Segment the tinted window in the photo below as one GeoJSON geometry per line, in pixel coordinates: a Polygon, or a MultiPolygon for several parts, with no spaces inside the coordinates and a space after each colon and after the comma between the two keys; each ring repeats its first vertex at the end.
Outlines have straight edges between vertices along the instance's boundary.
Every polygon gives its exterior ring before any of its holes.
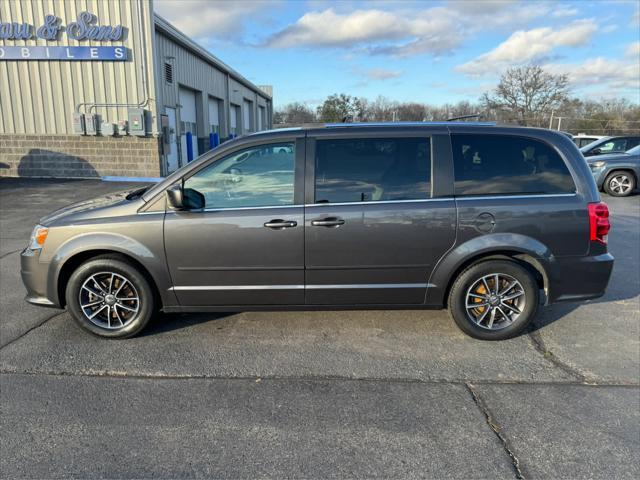
{"type": "Polygon", "coordinates": [[[625,147],[626,149],[626,151],[628,151],[637,146],[640,144],[640,138],[636,137],[633,137],[629,138],[625,147]]]}
{"type": "Polygon", "coordinates": [[[617,139],[611,140],[605,143],[598,147],[602,153],[621,152],[626,151],[627,142],[627,138],[619,138],[617,139]]]}
{"type": "Polygon", "coordinates": [[[430,197],[430,175],[431,163],[429,138],[406,138],[372,139],[352,139],[318,140],[316,150],[316,167],[315,202],[347,202],[380,201],[425,199],[430,197]]]}
{"type": "Polygon", "coordinates": [[[196,189],[205,196],[206,208],[226,208],[289,205],[293,204],[294,196],[294,181],[295,159],[294,145],[289,143],[259,146],[241,151],[213,163],[185,181],[185,187],[196,189]]]}
{"type": "Polygon", "coordinates": [[[565,193],[575,192],[575,186],[565,163],[551,147],[539,141],[522,137],[494,135],[452,135],[452,140],[455,171],[455,195],[528,194],[565,193]]]}

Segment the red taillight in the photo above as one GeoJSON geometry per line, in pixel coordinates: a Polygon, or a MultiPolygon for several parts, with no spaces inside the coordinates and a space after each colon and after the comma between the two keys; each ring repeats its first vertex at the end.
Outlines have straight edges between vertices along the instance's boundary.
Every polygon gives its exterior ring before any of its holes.
{"type": "Polygon", "coordinates": [[[597,241],[603,244],[607,244],[607,239],[606,237],[610,229],[609,214],[609,210],[606,204],[602,202],[597,203],[592,203],[588,204],[590,227],[590,241],[597,241]]]}

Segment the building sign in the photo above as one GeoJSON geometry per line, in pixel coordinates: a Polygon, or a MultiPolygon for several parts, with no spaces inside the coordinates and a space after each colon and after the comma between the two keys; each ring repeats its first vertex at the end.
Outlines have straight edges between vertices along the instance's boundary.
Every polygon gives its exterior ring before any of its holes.
{"type": "MultiPolygon", "coordinates": [[[[27,23],[7,22],[0,22],[0,40],[35,40],[58,41],[64,33],[69,40],[80,41],[103,41],[110,42],[123,40],[126,34],[126,28],[121,25],[112,26],[108,25],[97,25],[97,17],[90,12],[80,12],[75,21],[69,23],[65,26],[61,24],[61,19],[54,15],[46,15],[43,24],[38,26],[27,23]]],[[[0,46],[0,60],[82,60],[123,61],[127,59],[127,49],[121,46],[115,47],[91,46],[26,46],[0,46]]]]}
{"type": "Polygon", "coordinates": [[[37,46],[12,46],[6,47],[0,46],[0,60],[63,60],[76,61],[80,60],[85,61],[89,60],[106,61],[125,61],[127,58],[127,50],[125,47],[85,46],[65,46],[61,47],[37,46]]]}

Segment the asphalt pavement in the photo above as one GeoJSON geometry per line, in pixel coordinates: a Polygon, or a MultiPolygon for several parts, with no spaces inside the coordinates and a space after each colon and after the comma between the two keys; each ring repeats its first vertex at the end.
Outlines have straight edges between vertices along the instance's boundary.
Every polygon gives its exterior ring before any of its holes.
{"type": "Polygon", "coordinates": [[[611,285],[603,298],[579,304],[560,304],[542,309],[530,333],[504,342],[482,342],[462,335],[444,311],[250,312],[233,314],[161,314],[140,337],[121,341],[104,341],[77,329],[66,312],[26,305],[19,275],[19,254],[39,217],[58,207],[106,192],[120,190],[128,185],[95,181],[32,180],[0,178],[0,478],[78,477],[83,478],[150,477],[301,478],[369,477],[406,478],[638,478],[640,470],[640,194],[623,200],[602,195],[613,213],[610,248],[616,259],[611,285]]]}

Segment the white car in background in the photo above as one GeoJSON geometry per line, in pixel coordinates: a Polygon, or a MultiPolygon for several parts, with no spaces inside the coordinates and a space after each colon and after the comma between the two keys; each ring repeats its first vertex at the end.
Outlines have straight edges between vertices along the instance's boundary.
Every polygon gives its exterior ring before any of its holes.
{"type": "Polygon", "coordinates": [[[573,141],[578,146],[576,147],[581,148],[591,143],[601,139],[604,136],[592,135],[588,135],[584,133],[580,133],[572,137],[573,141]]]}

